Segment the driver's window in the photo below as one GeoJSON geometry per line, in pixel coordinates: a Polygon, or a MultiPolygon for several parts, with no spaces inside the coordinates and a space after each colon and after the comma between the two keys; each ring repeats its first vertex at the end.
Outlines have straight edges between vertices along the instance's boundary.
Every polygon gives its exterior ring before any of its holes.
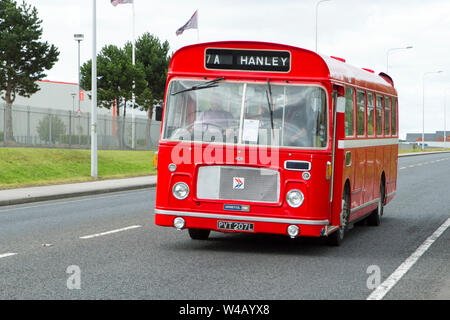
{"type": "Polygon", "coordinates": [[[242,102],[243,84],[233,83],[218,83],[216,87],[194,91],[196,104],[196,114],[195,121],[193,125],[194,141],[229,143],[238,143],[239,124],[242,102]]]}

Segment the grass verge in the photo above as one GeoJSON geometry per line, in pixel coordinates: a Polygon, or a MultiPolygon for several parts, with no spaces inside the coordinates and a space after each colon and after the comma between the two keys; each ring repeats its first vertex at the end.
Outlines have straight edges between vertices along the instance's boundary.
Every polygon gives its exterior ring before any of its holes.
{"type": "Polygon", "coordinates": [[[425,149],[423,152],[421,149],[399,150],[399,154],[408,153],[417,153],[428,152],[445,151],[450,151],[450,149],[448,148],[438,148],[434,149],[425,149]]]}
{"type": "MultiPolygon", "coordinates": [[[[0,148],[0,189],[7,189],[32,186],[58,184],[76,182],[93,181],[94,179],[90,177],[90,150],[51,149],[29,148],[0,148]]],[[[126,151],[98,150],[98,171],[99,179],[120,178],[148,175],[153,175],[157,172],[153,167],[153,157],[154,151],[126,151]]]]}

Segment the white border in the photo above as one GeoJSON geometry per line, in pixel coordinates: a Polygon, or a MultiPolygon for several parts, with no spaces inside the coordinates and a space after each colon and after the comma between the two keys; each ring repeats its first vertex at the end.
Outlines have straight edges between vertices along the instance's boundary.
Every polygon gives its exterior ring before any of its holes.
{"type": "Polygon", "coordinates": [[[205,47],[203,57],[204,65],[203,65],[205,70],[216,71],[214,70],[233,72],[249,72],[270,73],[287,74],[291,72],[292,66],[292,52],[288,50],[281,50],[269,49],[265,50],[261,49],[256,49],[238,48],[234,48],[226,47],[228,48],[216,47],[205,47]],[[215,69],[207,68],[206,65],[206,50],[208,50],[209,49],[228,50],[232,50],[239,51],[237,50],[248,51],[265,51],[265,52],[269,51],[276,52],[288,52],[289,54],[289,70],[287,71],[278,71],[256,70],[252,70],[230,69],[215,69]]]}
{"type": "Polygon", "coordinates": [[[381,139],[361,139],[343,140],[339,140],[338,143],[338,149],[358,148],[365,147],[383,146],[390,145],[394,145],[398,144],[398,138],[383,138],[381,139]]]}

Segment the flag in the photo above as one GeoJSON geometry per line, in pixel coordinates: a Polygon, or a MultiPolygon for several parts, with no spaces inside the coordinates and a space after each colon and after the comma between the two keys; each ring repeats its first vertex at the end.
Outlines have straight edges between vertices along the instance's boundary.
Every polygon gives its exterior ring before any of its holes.
{"type": "Polygon", "coordinates": [[[186,29],[198,29],[198,9],[192,16],[186,24],[179,28],[176,32],[176,34],[177,36],[182,34],[186,29]]]}
{"type": "Polygon", "coordinates": [[[133,0],[111,0],[111,4],[114,6],[118,6],[116,5],[120,4],[133,3],[133,0]]]}

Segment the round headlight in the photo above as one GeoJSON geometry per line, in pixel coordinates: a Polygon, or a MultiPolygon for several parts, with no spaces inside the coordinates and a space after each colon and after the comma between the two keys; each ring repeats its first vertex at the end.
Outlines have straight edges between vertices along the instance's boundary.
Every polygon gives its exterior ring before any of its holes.
{"type": "Polygon", "coordinates": [[[288,235],[292,238],[294,238],[298,236],[299,232],[300,231],[298,226],[294,225],[290,225],[289,227],[288,225],[287,231],[288,235]]]}
{"type": "Polygon", "coordinates": [[[181,200],[186,199],[189,194],[189,188],[187,184],[183,182],[177,182],[173,187],[172,192],[175,198],[181,200]]]}
{"type": "Polygon", "coordinates": [[[185,220],[181,217],[176,217],[174,220],[173,224],[176,229],[178,230],[182,230],[184,228],[185,224],[185,220]]]}
{"type": "Polygon", "coordinates": [[[286,199],[288,204],[292,207],[296,208],[302,205],[302,204],[304,200],[304,196],[302,192],[298,190],[290,190],[287,194],[286,199]]]}

